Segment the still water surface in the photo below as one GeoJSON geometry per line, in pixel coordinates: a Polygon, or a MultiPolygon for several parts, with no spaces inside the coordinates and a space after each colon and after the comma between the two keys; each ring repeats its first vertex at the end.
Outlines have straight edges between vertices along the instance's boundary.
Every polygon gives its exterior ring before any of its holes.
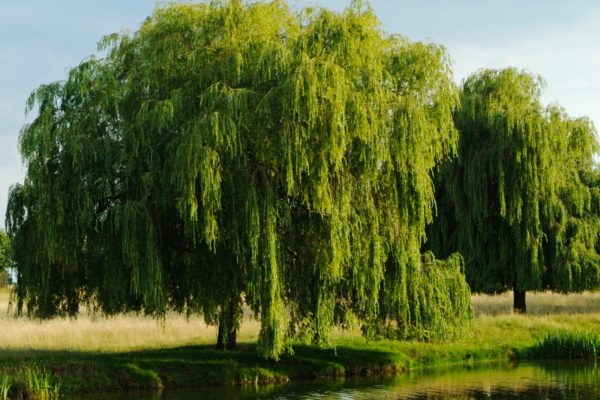
{"type": "MultiPolygon", "coordinates": [[[[488,399],[566,400],[574,399],[589,400],[600,399],[600,363],[575,363],[564,362],[560,363],[510,365],[414,372],[386,378],[357,378],[340,381],[308,381],[291,384],[206,388],[182,391],[165,391],[161,393],[145,394],[112,395],[95,397],[85,396],[90,400],[191,400],[204,399],[208,400],[251,399],[304,400],[312,399],[325,400],[409,399],[463,400],[472,399],[488,399]]],[[[69,400],[80,400],[83,398],[72,398],[69,400]]]]}

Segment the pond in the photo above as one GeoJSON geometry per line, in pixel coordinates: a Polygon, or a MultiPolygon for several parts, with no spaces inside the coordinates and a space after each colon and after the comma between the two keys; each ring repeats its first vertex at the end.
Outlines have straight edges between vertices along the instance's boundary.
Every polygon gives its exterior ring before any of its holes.
{"type": "MultiPolygon", "coordinates": [[[[308,399],[331,400],[406,399],[528,399],[532,400],[575,399],[600,399],[600,363],[572,363],[566,362],[555,363],[482,366],[474,368],[439,369],[426,371],[410,372],[396,376],[383,378],[366,377],[332,381],[305,381],[287,384],[269,385],[250,385],[238,387],[224,387],[200,388],[182,391],[167,391],[151,394],[118,394],[98,396],[84,396],[90,400],[191,400],[266,399],[291,400],[308,399]]],[[[84,398],[69,397],[70,400],[79,400],[84,398]]]]}

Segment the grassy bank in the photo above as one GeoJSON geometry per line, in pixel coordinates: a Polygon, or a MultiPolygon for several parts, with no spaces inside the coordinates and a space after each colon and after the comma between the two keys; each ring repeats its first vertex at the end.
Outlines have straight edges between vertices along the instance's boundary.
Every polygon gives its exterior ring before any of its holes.
{"type": "MultiPolygon", "coordinates": [[[[13,379],[27,369],[50,374],[54,383],[60,383],[61,392],[83,392],[199,386],[215,384],[256,383],[348,375],[391,372],[417,368],[455,364],[472,365],[476,363],[546,356],[552,348],[556,357],[568,355],[588,357],[599,352],[597,336],[600,328],[600,313],[581,313],[577,311],[523,316],[508,314],[489,315],[478,308],[471,336],[451,343],[400,342],[387,340],[367,341],[353,331],[339,331],[336,349],[323,350],[301,345],[294,346],[294,354],[285,356],[277,363],[257,357],[254,345],[259,326],[248,318],[242,326],[240,347],[234,351],[218,351],[211,346],[216,334],[213,328],[207,326],[198,318],[187,319],[171,314],[164,323],[136,316],[123,316],[107,319],[87,313],[76,320],[62,319],[42,323],[3,316],[0,320],[0,383],[3,375],[13,379]],[[560,351],[574,345],[571,354],[560,351]]],[[[600,296],[587,294],[590,302],[600,302],[600,296]]],[[[488,305],[494,302],[491,298],[484,301],[488,305]]]]}

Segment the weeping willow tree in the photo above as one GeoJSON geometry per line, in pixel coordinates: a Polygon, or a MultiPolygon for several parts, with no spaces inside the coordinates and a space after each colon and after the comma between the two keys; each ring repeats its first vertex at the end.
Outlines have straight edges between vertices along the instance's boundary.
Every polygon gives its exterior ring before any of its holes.
{"type": "Polygon", "coordinates": [[[458,250],[465,258],[467,280],[474,291],[492,293],[514,290],[514,311],[526,312],[525,294],[530,290],[548,290],[569,291],[596,288],[599,282],[598,245],[598,217],[597,173],[594,169],[593,156],[597,149],[594,127],[587,119],[572,120],[557,105],[545,108],[539,103],[543,81],[539,77],[513,69],[482,70],[472,75],[464,82],[461,95],[461,106],[455,117],[460,136],[458,155],[453,161],[443,166],[437,178],[438,216],[430,229],[429,245],[439,256],[458,250]]]}
{"type": "Polygon", "coordinates": [[[442,338],[465,326],[472,313],[458,255],[444,262],[419,254],[434,201],[432,169],[455,150],[457,135],[451,116],[458,100],[445,49],[432,44],[413,43],[401,37],[385,35],[372,10],[357,1],[341,14],[315,8],[293,13],[283,1],[249,4],[238,1],[218,1],[205,4],[175,4],[157,8],[136,33],[109,35],[99,45],[107,54],[103,59],[91,58],[70,71],[66,80],[42,86],[32,93],[27,106],[38,114],[21,132],[20,147],[27,171],[24,183],[11,188],[6,224],[14,242],[19,277],[18,309],[40,317],[76,313],[80,304],[90,304],[109,314],[130,310],[161,316],[168,310],[202,314],[208,323],[219,325],[218,345],[234,347],[243,303],[260,318],[259,351],[275,359],[286,349],[289,338],[303,326],[315,343],[330,344],[332,327],[350,313],[362,319],[366,332],[398,337],[442,338]]]}
{"type": "Polygon", "coordinates": [[[554,144],[555,154],[553,161],[558,173],[557,187],[559,202],[553,204],[548,214],[549,218],[543,221],[546,237],[544,244],[544,253],[546,270],[542,278],[542,288],[567,293],[600,288],[600,173],[594,160],[600,148],[596,135],[596,131],[590,120],[586,118],[571,119],[559,106],[550,106],[546,111],[548,130],[555,140],[554,144]]]}

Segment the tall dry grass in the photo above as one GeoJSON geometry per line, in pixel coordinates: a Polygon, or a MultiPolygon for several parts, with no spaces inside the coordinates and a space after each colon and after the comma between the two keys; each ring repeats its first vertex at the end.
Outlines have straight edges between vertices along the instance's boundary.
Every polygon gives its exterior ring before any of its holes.
{"type": "MultiPolygon", "coordinates": [[[[216,328],[206,325],[202,317],[194,316],[189,318],[173,313],[168,314],[164,321],[138,315],[130,314],[107,317],[97,314],[84,313],[75,319],[63,318],[41,321],[24,318],[15,318],[8,313],[9,293],[8,289],[0,289],[0,350],[5,351],[80,351],[115,352],[142,349],[153,349],[195,344],[210,344],[216,342],[216,328]]],[[[242,324],[238,341],[243,342],[256,342],[260,328],[258,322],[246,317],[242,324]]]]}
{"type": "MultiPolygon", "coordinates": [[[[588,292],[568,294],[568,295],[549,292],[528,292],[526,297],[527,309],[527,315],[571,314],[591,314],[600,313],[600,292],[588,292]]],[[[511,291],[500,295],[473,295],[472,300],[475,313],[476,316],[485,315],[497,315],[512,314],[513,300],[513,295],[511,291]]]]}
{"type": "MultiPolygon", "coordinates": [[[[216,342],[216,328],[205,324],[201,316],[187,317],[173,313],[168,314],[163,322],[149,317],[131,314],[107,317],[97,314],[84,313],[76,319],[60,318],[44,321],[33,320],[26,318],[15,318],[8,314],[9,293],[8,289],[0,289],[0,352],[41,351],[54,351],[117,352],[141,349],[154,349],[196,344],[211,344],[216,342]]],[[[527,293],[528,316],[512,315],[512,293],[494,296],[474,295],[472,299],[477,318],[475,324],[475,335],[488,341],[501,342],[505,338],[507,329],[514,332],[523,332],[523,341],[529,341],[531,334],[537,332],[541,335],[548,330],[557,330],[577,327],[595,330],[600,329],[600,293],[588,293],[564,295],[551,293],[527,293]]],[[[241,342],[256,342],[260,328],[259,323],[247,316],[242,324],[238,339],[241,342]]],[[[351,339],[361,335],[358,329],[336,332],[340,339],[351,339]]]]}

